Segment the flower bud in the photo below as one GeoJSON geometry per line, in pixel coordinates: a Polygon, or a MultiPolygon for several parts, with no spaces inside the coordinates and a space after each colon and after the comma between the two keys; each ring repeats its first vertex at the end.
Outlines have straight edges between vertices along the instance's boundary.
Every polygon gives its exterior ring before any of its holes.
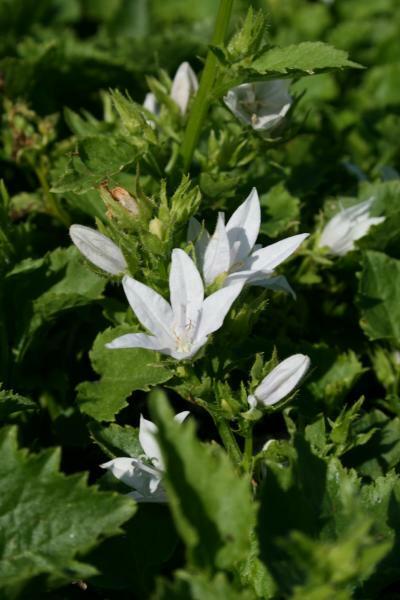
{"type": "Polygon", "coordinates": [[[150,232],[161,240],[162,240],[165,232],[165,227],[161,220],[157,218],[155,218],[150,221],[149,226],[149,230],[150,232]]]}
{"type": "Polygon", "coordinates": [[[86,259],[104,271],[114,275],[121,273],[127,269],[127,263],[119,247],[113,241],[96,230],[82,225],[72,225],[69,231],[71,239],[80,252],[84,255],[86,259]]]}
{"type": "Polygon", "coordinates": [[[120,187],[116,187],[112,189],[111,188],[110,193],[114,200],[118,202],[130,213],[135,216],[139,216],[139,209],[138,205],[136,201],[125,188],[120,187]]]}
{"type": "Polygon", "coordinates": [[[177,70],[173,81],[170,96],[171,98],[178,106],[182,115],[185,115],[191,96],[195,94],[198,88],[198,81],[196,75],[188,62],[183,62],[177,70]]]}
{"type": "Polygon", "coordinates": [[[308,356],[300,354],[296,354],[289,357],[277,365],[263,380],[253,393],[255,394],[248,397],[248,402],[251,409],[254,409],[257,404],[266,406],[270,406],[280,401],[292,392],[306,373],[310,365],[310,360],[308,356]]]}

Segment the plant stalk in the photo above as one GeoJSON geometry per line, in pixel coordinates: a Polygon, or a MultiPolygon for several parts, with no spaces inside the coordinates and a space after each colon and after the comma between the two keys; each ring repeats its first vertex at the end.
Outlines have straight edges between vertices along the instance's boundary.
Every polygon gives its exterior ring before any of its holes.
{"type": "MultiPolygon", "coordinates": [[[[211,50],[208,51],[204,68],[200,81],[200,85],[195,97],[184,135],[181,151],[184,172],[188,171],[190,167],[195,149],[199,139],[203,122],[208,110],[210,102],[210,95],[215,79],[217,63],[217,59],[211,50]]],[[[224,42],[228,29],[233,4],[233,0],[220,0],[212,41],[213,46],[224,42]]]]}
{"type": "Polygon", "coordinates": [[[232,460],[236,464],[240,464],[242,461],[242,454],[235,438],[226,420],[221,419],[215,422],[218,429],[219,434],[228,453],[232,460]]]}

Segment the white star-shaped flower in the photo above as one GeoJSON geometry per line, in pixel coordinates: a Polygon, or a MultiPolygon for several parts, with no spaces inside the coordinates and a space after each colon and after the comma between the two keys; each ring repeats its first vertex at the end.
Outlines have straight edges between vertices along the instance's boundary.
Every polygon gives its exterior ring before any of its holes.
{"type": "MultiPolygon", "coordinates": [[[[157,428],[155,424],[141,416],[139,430],[139,440],[145,455],[146,462],[136,458],[126,457],[122,457],[111,460],[101,465],[101,467],[109,470],[113,475],[135,491],[129,494],[138,502],[166,502],[166,495],[162,483],[162,479],[165,469],[160,448],[156,438],[157,428]]],[[[175,415],[175,420],[182,423],[189,414],[189,411],[184,411],[175,415]]]]}
{"type": "Polygon", "coordinates": [[[382,223],[386,217],[369,217],[370,209],[374,201],[373,196],[367,200],[342,210],[338,213],[325,225],[318,242],[318,246],[329,248],[331,254],[335,255],[342,256],[349,252],[355,248],[354,242],[367,234],[371,226],[382,223]]]}
{"type": "Polygon", "coordinates": [[[154,290],[142,283],[128,276],[123,277],[123,287],[129,303],[141,324],[149,331],[151,335],[143,333],[127,334],[117,338],[106,346],[111,349],[126,348],[143,348],[157,351],[179,360],[191,358],[207,341],[209,335],[220,328],[231,306],[242,290],[243,284],[239,282],[227,288],[221,289],[204,299],[204,287],[200,274],[191,258],[183,250],[173,249],[169,280],[170,294],[170,304],[154,290]]]}
{"type": "Polygon", "coordinates": [[[287,79],[279,79],[264,82],[244,83],[230,90],[224,98],[224,102],[237,118],[247,125],[251,126],[254,130],[260,133],[265,134],[277,126],[283,119],[290,109],[293,100],[288,91],[291,82],[287,79]]]}
{"type": "Polygon", "coordinates": [[[226,275],[223,285],[225,287],[239,283],[246,284],[250,283],[287,291],[292,291],[289,285],[284,277],[271,277],[275,268],[292,254],[309,234],[300,234],[289,237],[263,248],[255,244],[259,232],[261,221],[261,210],[257,192],[254,187],[249,196],[238,208],[233,214],[225,226],[225,214],[220,211],[214,233],[211,237],[207,231],[196,219],[192,218],[189,224],[188,239],[195,242],[196,257],[203,274],[206,285],[211,285],[219,276],[226,275]]]}

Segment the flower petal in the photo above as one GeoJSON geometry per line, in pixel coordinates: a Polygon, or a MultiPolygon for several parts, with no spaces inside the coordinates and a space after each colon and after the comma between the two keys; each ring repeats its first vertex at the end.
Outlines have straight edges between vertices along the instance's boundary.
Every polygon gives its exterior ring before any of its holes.
{"type": "Polygon", "coordinates": [[[218,218],[214,234],[212,236],[205,251],[203,271],[204,279],[207,285],[209,285],[220,275],[228,271],[230,264],[230,246],[224,223],[224,213],[220,212],[218,218]]]}
{"type": "Polygon", "coordinates": [[[193,261],[182,249],[174,249],[172,253],[172,261],[169,279],[170,297],[174,320],[174,325],[184,330],[188,327],[195,330],[199,318],[200,312],[204,297],[204,289],[202,280],[200,274],[193,261]]]}
{"type": "Polygon", "coordinates": [[[155,115],[158,115],[159,111],[159,106],[156,97],[153,93],[149,92],[150,93],[147,93],[143,102],[143,107],[147,110],[155,115]]]}
{"type": "Polygon", "coordinates": [[[221,289],[207,297],[204,302],[199,326],[196,337],[197,340],[206,340],[207,336],[217,330],[222,326],[224,320],[232,305],[241,292],[243,287],[243,283],[238,283],[221,289]]]}
{"type": "Polygon", "coordinates": [[[110,349],[137,348],[147,349],[167,353],[169,349],[165,347],[165,342],[160,338],[141,333],[134,334],[126,334],[118,337],[106,344],[106,347],[110,349]]]}
{"type": "Polygon", "coordinates": [[[300,234],[286,238],[280,241],[258,250],[252,254],[246,262],[243,270],[249,269],[253,271],[271,272],[280,264],[290,256],[308,236],[310,234],[300,234]]]}
{"type": "Polygon", "coordinates": [[[164,465],[160,448],[156,438],[156,434],[158,430],[157,426],[152,422],[146,419],[141,414],[140,418],[139,433],[139,441],[146,455],[151,461],[156,468],[162,471],[164,470],[164,465]]]}
{"type": "Polygon", "coordinates": [[[119,247],[113,241],[96,230],[82,225],[72,225],[69,230],[70,236],[74,244],[87,259],[102,270],[115,275],[119,274],[127,269],[127,263],[119,247]]]}
{"type": "Polygon", "coordinates": [[[178,413],[175,415],[174,420],[178,422],[180,424],[187,418],[190,413],[190,411],[183,411],[179,413],[178,413]]]}
{"type": "Polygon", "coordinates": [[[172,85],[170,96],[179,107],[182,115],[186,113],[187,108],[190,98],[198,90],[198,81],[196,75],[188,62],[183,62],[179,67],[176,72],[172,85]]]}
{"type": "Polygon", "coordinates": [[[171,307],[167,301],[160,295],[149,287],[134,279],[126,275],[123,279],[123,287],[129,303],[132,309],[143,326],[160,339],[160,344],[164,343],[168,348],[172,343],[172,332],[173,315],[171,307]]]}
{"type": "Polygon", "coordinates": [[[148,466],[136,459],[128,457],[121,457],[109,461],[99,466],[108,470],[118,479],[130,487],[136,489],[141,493],[146,495],[158,488],[161,480],[161,475],[159,471],[148,466]]]}
{"type": "Polygon", "coordinates": [[[230,246],[230,265],[243,261],[249,255],[253,248],[259,233],[261,218],[260,202],[256,188],[253,188],[250,194],[232,215],[226,226],[226,230],[230,246]]]}
{"type": "Polygon", "coordinates": [[[301,354],[296,354],[289,357],[277,365],[263,380],[253,393],[258,402],[266,406],[272,405],[279,401],[291,393],[306,373],[310,365],[310,360],[308,356],[301,354]]]}

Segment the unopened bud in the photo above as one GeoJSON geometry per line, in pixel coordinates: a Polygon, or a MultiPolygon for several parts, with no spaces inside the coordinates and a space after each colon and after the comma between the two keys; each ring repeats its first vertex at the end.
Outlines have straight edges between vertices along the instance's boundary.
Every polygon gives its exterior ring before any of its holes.
{"type": "Polygon", "coordinates": [[[139,216],[139,209],[138,205],[136,201],[126,189],[121,187],[116,187],[112,189],[111,188],[110,193],[114,200],[118,202],[129,212],[135,216],[139,216]]]}
{"type": "Polygon", "coordinates": [[[155,218],[150,221],[149,226],[149,230],[150,232],[161,240],[163,239],[165,230],[165,227],[161,220],[157,218],[155,218]]]}

